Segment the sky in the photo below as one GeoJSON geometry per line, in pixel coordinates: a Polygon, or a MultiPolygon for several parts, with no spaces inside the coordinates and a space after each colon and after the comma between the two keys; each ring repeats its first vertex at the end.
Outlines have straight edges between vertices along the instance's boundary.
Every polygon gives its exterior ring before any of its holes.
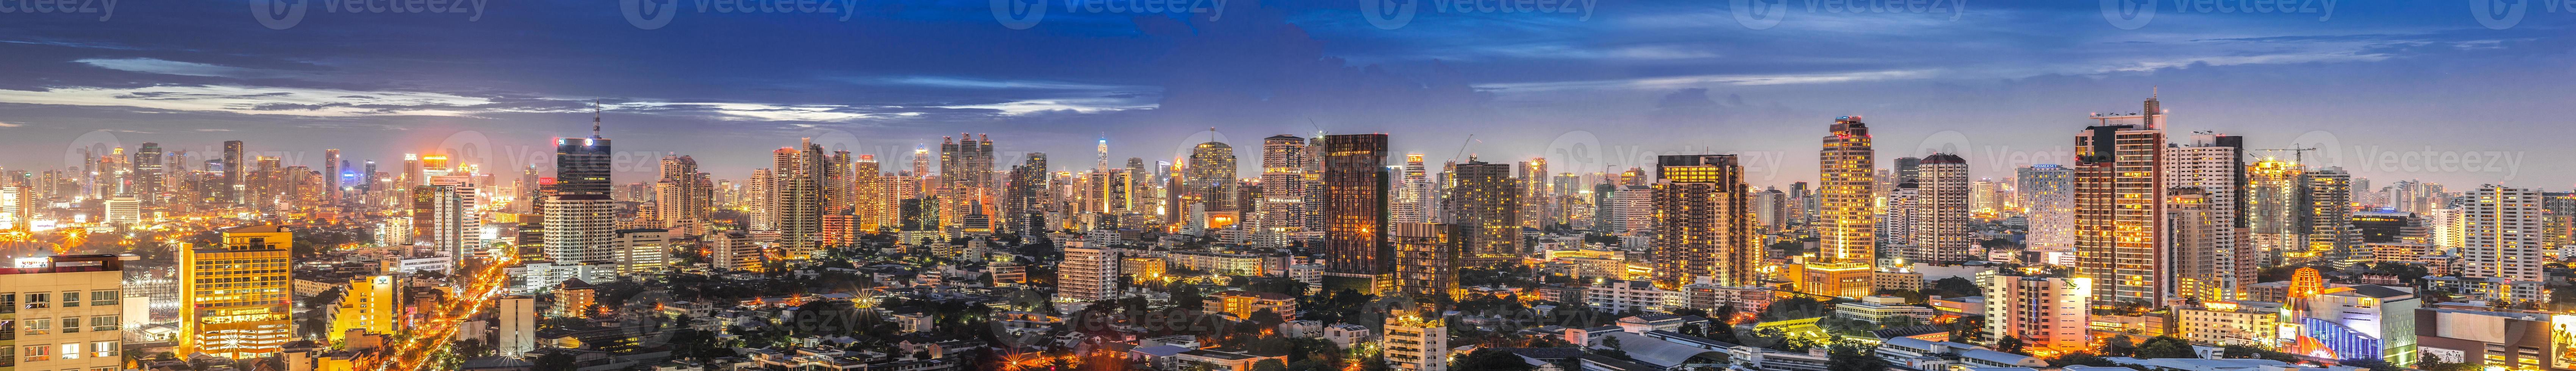
{"type": "Polygon", "coordinates": [[[616,140],[621,183],[651,181],[659,155],[691,155],[719,179],[740,179],[766,164],[769,151],[807,139],[904,167],[912,148],[964,132],[991,135],[1004,168],[1031,152],[1046,152],[1057,171],[1089,169],[1096,139],[1110,140],[1112,157],[1170,161],[1189,145],[1216,139],[1236,146],[1250,175],[1260,138],[1276,134],[1389,133],[1395,151],[1422,153],[1433,163],[1471,155],[1498,163],[1545,156],[1557,173],[1643,166],[1654,154],[1743,154],[1753,186],[1814,180],[1818,145],[1835,116],[1863,116],[1884,159],[1944,150],[1969,159],[1974,177],[2008,177],[2017,165],[2067,162],[2072,138],[2093,113],[2131,113],[2151,95],[2161,100],[2177,143],[2202,130],[2246,137],[2258,151],[2344,169],[2381,185],[2413,178],[2464,188],[2485,182],[2564,191],[2576,183],[2569,114],[2551,111],[2576,101],[2576,4],[2530,0],[2341,1],[2337,0],[2102,0],[2098,1],[1856,0],[1043,0],[624,0],[600,1],[376,0],[0,1],[0,149],[0,169],[44,169],[76,164],[78,149],[160,144],[166,148],[211,155],[223,140],[243,140],[251,152],[318,167],[324,148],[395,167],[403,153],[446,153],[492,170],[547,165],[551,138],[588,136],[596,105],[604,136],[616,140]]]}

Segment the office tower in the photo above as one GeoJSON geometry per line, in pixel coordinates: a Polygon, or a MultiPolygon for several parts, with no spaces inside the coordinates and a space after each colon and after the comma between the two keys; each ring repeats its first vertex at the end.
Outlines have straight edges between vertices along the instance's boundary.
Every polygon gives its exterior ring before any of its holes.
{"type": "Polygon", "coordinates": [[[613,255],[608,248],[613,237],[619,201],[610,200],[612,141],[599,135],[599,117],[595,113],[593,135],[587,138],[558,138],[556,142],[554,194],[543,208],[543,254],[545,258],[564,265],[610,261],[613,255]]]}
{"type": "Polygon", "coordinates": [[[1454,224],[1424,223],[1398,223],[1390,236],[1396,260],[1394,276],[1397,295],[1405,295],[1423,303],[1452,301],[1462,298],[1465,292],[1459,285],[1457,273],[1463,261],[1467,231],[1454,224]]]}
{"type": "Polygon", "coordinates": [[[2351,176],[2338,167],[2309,171],[2303,174],[2301,182],[2305,188],[2302,194],[2301,217],[2307,228],[2305,253],[2293,255],[2293,259],[2322,259],[2340,261],[2351,258],[2351,250],[2359,245],[2360,235],[2350,224],[2350,213],[2353,209],[2350,199],[2351,176]]]}
{"type": "Polygon", "coordinates": [[[29,230],[37,214],[36,201],[38,194],[33,187],[23,184],[17,185],[0,185],[0,214],[5,214],[8,224],[0,224],[0,230],[29,230]]]}
{"type": "Polygon", "coordinates": [[[1938,265],[1954,265],[1976,259],[1968,251],[1975,242],[1969,224],[1973,220],[1971,195],[1973,188],[1969,180],[1967,162],[1955,154],[1934,153],[1919,160],[1917,197],[1914,207],[1921,213],[1912,226],[1914,230],[1907,261],[1938,265]]]}
{"type": "Polygon", "coordinates": [[[2092,348],[2087,337],[2092,294],[2094,287],[2090,278],[2059,278],[2040,276],[1980,275],[1979,279],[1985,301],[1985,339],[2015,338],[2033,349],[2045,348],[2062,352],[2086,351],[2092,348]]]}
{"type": "Polygon", "coordinates": [[[762,264],[768,259],[764,255],[764,250],[753,236],[737,230],[726,230],[709,234],[707,239],[708,259],[712,268],[734,271],[762,271],[762,264]]]}
{"type": "Polygon", "coordinates": [[[617,263],[616,272],[621,275],[631,275],[659,271],[669,267],[671,235],[667,229],[651,229],[617,229],[615,237],[611,240],[612,260],[617,263]]]}
{"type": "Polygon", "coordinates": [[[1516,263],[1522,253],[1521,221],[1519,185],[1512,176],[1512,165],[1478,161],[1471,158],[1468,162],[1455,165],[1451,179],[1457,183],[1448,199],[1448,222],[1463,230],[1462,244],[1466,247],[1464,255],[1472,266],[1516,263]]]}
{"type": "Polygon", "coordinates": [[[1908,156],[1909,157],[1900,157],[1893,160],[1893,182],[1898,183],[1921,183],[1919,178],[1921,158],[1908,156]]]}
{"type": "Polygon", "coordinates": [[[494,350],[497,355],[504,357],[522,357],[528,352],[536,349],[536,331],[537,313],[535,296],[530,295],[508,295],[495,299],[495,313],[494,350]]]}
{"type": "Polygon", "coordinates": [[[772,231],[778,229],[777,213],[770,212],[774,207],[773,202],[776,179],[771,169],[761,168],[754,170],[752,175],[747,178],[743,190],[744,198],[742,209],[747,215],[746,228],[750,230],[772,231]]]}
{"type": "Polygon", "coordinates": [[[1653,187],[1653,269],[1655,286],[1668,291],[1679,291],[1681,286],[1696,283],[1700,278],[1724,286],[1752,286],[1761,283],[1756,276],[1756,263],[1763,258],[1750,227],[1747,188],[1743,180],[1741,167],[1735,155],[1668,155],[1657,158],[1657,182],[1653,187]]]}
{"type": "Polygon", "coordinates": [[[1831,135],[1823,137],[1820,153],[1820,183],[1811,212],[1817,219],[1810,223],[1819,239],[1818,249],[1798,267],[1796,290],[1816,295],[1858,297],[1872,295],[1870,277],[1876,253],[1874,194],[1872,134],[1859,116],[1838,117],[1830,127],[1831,135]]]}
{"type": "Polygon", "coordinates": [[[1059,289],[1056,295],[1056,301],[1087,302],[1114,298],[1118,274],[1119,249],[1102,247],[1093,248],[1080,245],[1070,245],[1064,248],[1064,260],[1060,263],[1056,281],[1059,289]]]}
{"type": "Polygon", "coordinates": [[[2474,278],[2499,278],[2524,281],[2540,281],[2545,279],[2542,240],[2542,194],[2536,190],[2488,184],[2469,191],[2462,195],[2469,201],[2460,203],[2465,227],[2465,246],[2460,250],[2463,258],[2459,263],[2463,276],[2474,278]]]}
{"type": "Polygon", "coordinates": [[[1048,185],[1047,159],[1046,154],[1033,152],[1026,155],[1022,163],[1011,167],[1008,179],[1008,187],[1002,196],[1000,213],[1003,226],[1001,230],[1019,233],[1041,232],[1049,230],[1043,226],[1045,204],[1049,203],[1046,192],[1048,185]]]}
{"type": "Polygon", "coordinates": [[[180,331],[176,352],[184,354],[204,353],[215,356],[236,359],[267,357],[282,352],[284,345],[295,335],[290,314],[290,254],[292,250],[292,232],[275,225],[258,225],[223,229],[219,244],[194,246],[180,253],[178,280],[181,286],[180,331]]]}
{"type": "Polygon", "coordinates": [[[1122,209],[1127,212],[1140,214],[1147,220],[1159,222],[1163,214],[1162,204],[1165,198],[1161,196],[1158,187],[1162,183],[1147,162],[1141,158],[1130,157],[1126,162],[1124,177],[1128,180],[1125,193],[1128,204],[1122,209]]]}
{"type": "Polygon", "coordinates": [[[910,199],[928,196],[928,178],[932,176],[931,167],[931,156],[927,146],[917,144],[911,159],[911,170],[907,172],[899,171],[899,176],[906,180],[898,190],[898,199],[910,199]]]}
{"type": "Polygon", "coordinates": [[[2167,305],[2172,288],[2163,284],[2171,282],[2162,221],[2165,191],[2162,162],[2165,143],[2161,126],[2163,117],[2156,99],[2146,99],[2144,113],[2125,115],[2099,114],[2092,116],[2098,123],[2083,130],[2075,137],[2076,161],[2074,168],[2074,230],[2078,264],[2077,277],[2092,278],[2095,305],[2128,302],[2156,306],[2167,305]]]}
{"type": "MultiPolygon", "coordinates": [[[[1877,240],[1880,247],[1888,252],[1891,258],[1919,259],[1917,252],[1918,231],[1929,232],[1918,225],[1929,224],[1929,205],[1924,202],[1922,189],[1918,183],[1893,184],[1893,189],[1880,191],[1882,202],[1877,203],[1883,211],[1878,217],[1877,240]]],[[[1883,264],[1898,264],[1895,262],[1887,262],[1883,264]]]]}
{"type": "Polygon", "coordinates": [[[400,309],[402,301],[400,285],[396,284],[394,275],[369,275],[352,277],[341,287],[342,293],[336,309],[332,314],[332,325],[326,336],[331,342],[345,341],[349,330],[361,330],[364,334],[377,335],[393,335],[404,318],[400,309]]]}
{"type": "MultiPolygon", "coordinates": [[[[131,159],[134,181],[137,191],[133,194],[146,203],[158,205],[165,189],[165,181],[169,174],[165,172],[164,157],[164,149],[157,143],[143,142],[131,159]]],[[[331,150],[330,157],[336,158],[337,150],[331,150]]]]}
{"type": "Polygon", "coordinates": [[[2239,285],[2232,239],[2234,228],[2231,218],[2225,217],[2233,212],[2232,204],[2212,195],[2206,189],[2180,187],[2168,189],[2165,221],[2169,256],[2167,265],[2172,272],[2170,285],[2181,298],[2195,298],[2203,302],[2235,300],[2239,285]]]}
{"type": "Polygon", "coordinates": [[[1552,192],[1551,185],[1547,180],[1548,170],[1546,158],[1532,158],[1527,161],[1519,163],[1520,203],[1521,224],[1526,227],[1543,228],[1555,220],[1544,211],[1550,208],[1551,199],[1546,196],[1552,192]]]}
{"type": "MultiPolygon", "coordinates": [[[[8,306],[14,324],[9,328],[8,337],[0,337],[0,356],[10,357],[0,362],[14,365],[16,370],[119,370],[124,363],[123,333],[142,330],[123,328],[127,322],[142,323],[144,318],[124,319],[128,312],[145,313],[141,310],[127,311],[122,286],[124,261],[138,259],[131,255],[55,255],[44,257],[19,257],[12,269],[0,270],[0,288],[21,293],[0,293],[0,303],[8,306]]],[[[194,336],[181,335],[184,340],[201,340],[194,336]]],[[[281,343],[285,341],[282,335],[275,340],[281,343]]],[[[131,303],[140,308],[145,303],[131,303]]]]}
{"type": "MultiPolygon", "coordinates": [[[[941,212],[942,220],[952,224],[964,220],[963,215],[969,211],[971,205],[993,205],[992,175],[994,166],[993,151],[993,142],[989,140],[989,135],[977,136],[962,133],[952,141],[944,138],[940,150],[940,194],[946,202],[941,212]]],[[[790,256],[803,256],[791,250],[790,256]]]]}
{"type": "Polygon", "coordinates": [[[1263,240],[1274,245],[1283,245],[1289,235],[1302,231],[1308,206],[1305,202],[1306,189],[1305,172],[1309,161],[1306,138],[1282,134],[1265,138],[1262,151],[1262,170],[1261,180],[1262,205],[1257,218],[1262,233],[1271,235],[1263,240]]]}
{"type": "Polygon", "coordinates": [[[1324,186],[1326,190],[1323,213],[1327,217],[1325,251],[1328,273],[1370,278],[1390,272],[1393,255],[1382,230],[1388,223],[1388,208],[1385,202],[1390,183],[1385,164],[1388,141],[1386,134],[1343,134],[1324,136],[1324,186]]]}
{"type": "MultiPolygon", "coordinates": [[[[1189,190],[1182,198],[1185,203],[1202,205],[1207,212],[1230,211],[1235,203],[1233,189],[1237,180],[1237,159],[1231,147],[1221,142],[1205,142],[1197,145],[1191,150],[1185,170],[1187,175],[1182,184],[1189,190]]],[[[1176,205],[1184,208],[1192,205],[1176,205]]]]}
{"type": "MultiPolygon", "coordinates": [[[[363,162],[364,168],[362,175],[361,189],[371,192],[378,190],[377,186],[380,182],[379,175],[375,161],[370,160],[363,162]]],[[[533,165],[530,165],[530,171],[533,172],[533,165]]],[[[534,201],[534,198],[529,199],[534,201]]]]}
{"type": "Polygon", "coordinates": [[[654,199],[649,220],[655,221],[665,228],[675,228],[709,221],[708,213],[712,210],[713,186],[706,173],[700,172],[696,162],[691,156],[666,156],[660,160],[660,179],[654,183],[654,199]]]}
{"type": "Polygon", "coordinates": [[[1397,223],[1418,223],[1431,221],[1438,206],[1435,203],[1435,186],[1428,174],[1423,161],[1423,153],[1407,153],[1406,162],[1400,170],[1402,174],[1396,201],[1392,207],[1393,221],[1397,223]]]}
{"type": "MultiPolygon", "coordinates": [[[[800,142],[798,146],[773,151],[770,191],[767,197],[768,205],[763,211],[769,214],[775,231],[780,232],[775,245],[785,253],[784,259],[801,260],[818,250],[824,203],[822,185],[829,181],[829,160],[819,145],[813,144],[808,137],[800,142]]],[[[957,150],[954,155],[958,167],[949,169],[961,171],[971,166],[964,163],[973,161],[975,154],[973,146],[950,143],[942,147],[957,150]]],[[[948,188],[954,190],[971,190],[974,186],[948,188]]],[[[948,215],[943,208],[943,218],[948,215]]]]}

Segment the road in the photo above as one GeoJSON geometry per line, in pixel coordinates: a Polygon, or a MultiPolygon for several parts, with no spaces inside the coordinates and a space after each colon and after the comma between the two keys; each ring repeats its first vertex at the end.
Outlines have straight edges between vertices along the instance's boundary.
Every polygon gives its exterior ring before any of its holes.
{"type": "Polygon", "coordinates": [[[432,355],[446,350],[450,338],[459,330],[458,325],[466,319],[475,317],[483,308],[490,307],[508,281],[506,268],[515,262],[515,254],[498,254],[500,258],[471,275],[454,297],[433,311],[433,316],[424,320],[410,331],[411,339],[395,346],[392,355],[374,367],[361,367],[361,369],[386,370],[424,370],[432,355]]]}

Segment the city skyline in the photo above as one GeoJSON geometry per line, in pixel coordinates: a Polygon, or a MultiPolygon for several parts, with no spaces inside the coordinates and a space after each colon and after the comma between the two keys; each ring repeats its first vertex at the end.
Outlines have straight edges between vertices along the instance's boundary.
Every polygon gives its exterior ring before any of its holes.
{"type": "MultiPolygon", "coordinates": [[[[1966,143],[1973,177],[2003,177],[2019,162],[2013,155],[2060,152],[2084,113],[2117,111],[2160,89],[2180,129],[2245,135],[2251,148],[2325,147],[2320,165],[2345,165],[2356,177],[2565,187],[2576,175],[2536,171],[2530,164],[2576,160],[2544,139],[2576,131],[2541,109],[2571,96],[2540,81],[2566,81],[2567,40],[2547,37],[2576,18],[2538,11],[2498,30],[2454,2],[2346,5],[2321,21],[2303,14],[2226,14],[2167,8],[2150,23],[2124,29],[2091,4],[1977,4],[1951,14],[1840,13],[1795,7],[1774,27],[1753,29],[1722,4],[1654,2],[1600,4],[1597,15],[1424,12],[1392,30],[1374,26],[1349,6],[1233,3],[1217,20],[1112,16],[1060,9],[1035,27],[1016,31],[975,6],[866,11],[845,21],[791,14],[695,14],[662,29],[640,30],[608,7],[544,4],[488,9],[491,18],[471,21],[430,15],[322,13],[274,30],[234,7],[192,3],[122,12],[112,19],[34,14],[0,28],[18,36],[0,44],[28,68],[0,82],[1,145],[42,150],[0,155],[0,168],[62,167],[57,152],[102,129],[128,144],[154,140],[180,150],[205,148],[225,134],[273,138],[252,151],[292,150],[307,162],[334,146],[347,158],[383,161],[477,135],[502,148],[542,147],[550,137],[579,137],[589,101],[606,100],[611,127],[634,153],[695,155],[718,178],[739,178],[767,161],[756,153],[802,137],[833,137],[885,159],[955,132],[1000,133],[997,159],[1030,152],[1086,153],[1091,139],[1108,132],[1113,158],[1173,159],[1214,125],[1229,144],[1244,148],[1272,134],[1391,133],[1391,151],[1447,160],[1476,133],[1473,151],[1488,159],[1553,158],[1563,170],[1587,163],[1650,167],[1652,154],[1781,153],[1780,168],[1748,167],[1748,181],[1759,186],[1815,180],[1803,157],[1805,135],[1786,130],[1838,116],[1865,115],[1878,124],[1883,156],[1920,155],[1922,144],[1966,143]],[[2469,169],[2425,171],[2379,164],[2379,155],[2502,153],[2512,160],[2469,169]],[[721,42],[747,35],[824,33],[844,27],[932,37],[721,42]],[[336,47],[309,50],[140,38],[140,32],[190,30],[206,39],[336,47]],[[1556,153],[1560,143],[1597,143],[1614,156],[1586,162],[1556,153]],[[1432,48],[1449,35],[1496,25],[1513,35],[1432,48]],[[547,38],[530,41],[501,35],[554,20],[547,38]],[[591,51],[533,61],[510,55],[559,47],[591,51]],[[776,62],[777,69],[722,69],[730,57],[776,62]],[[405,34],[419,28],[453,30],[471,44],[405,34]],[[452,65],[422,65],[432,52],[481,57],[452,65]],[[2423,127],[2514,130],[2537,134],[2499,137],[2423,127]],[[1046,63],[1002,58],[1007,50],[1056,55],[1046,63]],[[1993,29],[2052,30],[2047,37],[1997,33],[1993,29]],[[1260,40],[1266,53],[1238,53],[1245,40],[1260,40]],[[1206,27],[1196,34],[1168,29],[1184,23],[1206,27]],[[1808,35],[1796,43],[1776,41],[1783,34],[1808,35]],[[685,31],[674,41],[638,41],[685,31]],[[1515,50],[1565,50],[1540,56],[1515,50]]],[[[650,180],[648,159],[617,177],[650,180]]]]}

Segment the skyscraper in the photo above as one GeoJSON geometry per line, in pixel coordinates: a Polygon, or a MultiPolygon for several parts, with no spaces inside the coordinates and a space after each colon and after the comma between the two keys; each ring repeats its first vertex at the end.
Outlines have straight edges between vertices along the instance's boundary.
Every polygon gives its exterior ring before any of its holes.
{"type": "Polygon", "coordinates": [[[1385,199],[1390,184],[1385,166],[1388,142],[1386,134],[1343,134],[1324,136],[1324,186],[1326,190],[1323,213],[1326,218],[1325,252],[1328,272],[1339,276],[1372,279],[1391,272],[1393,253],[1382,230],[1388,223],[1388,209],[1385,199]]]}
{"type": "MultiPolygon", "coordinates": [[[[134,182],[138,191],[134,195],[146,204],[159,205],[164,191],[166,177],[164,161],[164,149],[157,143],[147,142],[142,144],[134,154],[131,162],[134,168],[134,182]]],[[[336,158],[338,150],[330,150],[330,157],[336,158]]]]}
{"type": "Polygon", "coordinates": [[[2165,223],[2168,233],[2164,238],[2168,245],[2168,267],[2172,272],[2170,286],[2180,298],[2195,298],[2203,302],[2236,300],[2239,286],[2233,241],[2232,204],[2212,195],[2205,188],[2177,187],[2168,189],[2165,223]]]}
{"type": "Polygon", "coordinates": [[[2540,281],[2545,279],[2542,240],[2542,194],[2537,190],[2488,184],[2466,192],[2463,196],[2470,201],[2461,203],[2466,230],[2460,265],[2463,276],[2475,278],[2490,277],[2524,281],[2540,281]]]}
{"type": "Polygon", "coordinates": [[[593,136],[585,138],[558,138],[556,142],[554,194],[543,208],[544,221],[543,250],[545,258],[567,265],[588,262],[606,262],[613,256],[610,245],[614,235],[616,216],[619,203],[610,198],[612,162],[611,140],[600,136],[600,118],[595,111],[593,136]]]}
{"type": "Polygon", "coordinates": [[[1876,250],[1873,171],[1875,159],[1871,135],[1866,124],[1857,116],[1838,117],[1830,127],[1831,135],[1823,137],[1820,155],[1820,178],[1815,215],[1819,219],[1812,223],[1819,238],[1818,250],[1799,264],[1796,289],[1815,295],[1859,297],[1872,295],[1870,277],[1876,250]]]}
{"type": "MultiPolygon", "coordinates": [[[[329,203],[338,203],[340,193],[341,171],[340,149],[325,149],[323,161],[324,169],[321,174],[324,178],[322,194],[321,198],[329,203]]],[[[153,150],[158,151],[157,145],[153,150]]]]}
{"type": "Polygon", "coordinates": [[[1486,265],[1516,262],[1521,254],[1521,234],[1519,185],[1512,176],[1512,165],[1478,161],[1471,158],[1469,162],[1457,164],[1451,177],[1456,184],[1447,198],[1450,205],[1446,214],[1449,223],[1458,226],[1465,234],[1462,238],[1470,265],[1486,265]]]}
{"type": "Polygon", "coordinates": [[[1463,236],[1466,232],[1454,224],[1422,223],[1397,223],[1390,240],[1395,254],[1394,277],[1397,294],[1412,297],[1418,302],[1451,301],[1464,296],[1464,290],[1460,289],[1457,272],[1462,263],[1463,236]]]}
{"type": "Polygon", "coordinates": [[[1265,236],[1261,241],[1274,245],[1281,245],[1293,234],[1303,231],[1308,206],[1305,202],[1306,186],[1304,179],[1308,160],[1307,139],[1292,135],[1282,134],[1265,138],[1262,150],[1262,173],[1260,178],[1263,198],[1260,211],[1254,219],[1265,236]]]}
{"type": "Polygon", "coordinates": [[[2360,233],[2351,225],[2350,216],[2353,209],[2350,197],[2352,176],[2336,167],[2332,168],[2311,170],[2303,174],[2301,182],[2304,187],[2301,207],[2303,223],[2307,228],[2304,252],[2295,255],[2294,259],[2323,259],[2333,261],[2341,261],[2352,258],[2353,249],[2360,245],[2360,233]]]}
{"type": "Polygon", "coordinates": [[[689,155],[664,156],[660,162],[660,179],[654,183],[654,200],[648,219],[659,222],[664,228],[690,230],[677,227],[710,221],[708,215],[713,208],[713,185],[707,174],[699,171],[697,162],[689,155]]]}
{"type": "Polygon", "coordinates": [[[1653,186],[1653,282],[1660,289],[1676,291],[1701,279],[1723,286],[1752,286],[1760,283],[1755,272],[1761,254],[1754,241],[1758,238],[1751,230],[1748,189],[1743,180],[1742,168],[1735,155],[1664,155],[1657,159],[1657,182],[1653,186]]]}
{"type": "Polygon", "coordinates": [[[2298,164],[2276,159],[2264,159],[2249,165],[2242,191],[2247,213],[2240,215],[2248,229],[2250,247],[2262,252],[2259,256],[2263,261],[2249,264],[2277,265],[2292,253],[2304,252],[2308,227],[2303,224],[2306,214],[2303,198],[2306,192],[2304,168],[2298,164]]]}
{"type": "Polygon", "coordinates": [[[221,242],[213,245],[194,246],[180,253],[178,280],[181,286],[180,327],[177,352],[190,354],[201,353],[235,359],[266,357],[282,352],[284,345],[295,335],[291,317],[290,254],[292,250],[292,232],[275,225],[256,225],[220,230],[221,242]]]}
{"type": "Polygon", "coordinates": [[[1907,156],[1909,157],[1900,157],[1893,160],[1893,173],[1894,177],[1891,181],[1897,183],[1919,183],[1920,166],[1922,159],[1918,157],[1907,156]]]}
{"type": "Polygon", "coordinates": [[[964,220],[963,215],[976,205],[994,205],[990,197],[994,196],[992,178],[994,165],[993,144],[988,135],[977,136],[962,133],[952,141],[944,138],[940,150],[940,170],[941,195],[944,202],[941,211],[943,226],[964,220]]]}
{"type": "Polygon", "coordinates": [[[764,210],[775,224],[773,229],[779,233],[777,247],[784,251],[786,259],[796,260],[805,258],[819,249],[824,201],[822,185],[829,181],[829,161],[820,145],[813,144],[808,137],[795,147],[773,150],[771,180],[772,184],[768,197],[768,207],[764,210]]]}
{"type": "Polygon", "coordinates": [[[1915,209],[1922,214],[1912,224],[1914,239],[1906,257],[1909,261],[1939,265],[1954,265],[1975,259],[1969,253],[1969,247],[1975,243],[1969,224],[1973,220],[1970,196],[1972,189],[1968,176],[1968,165],[1964,159],[1954,154],[1936,153],[1920,158],[1915,209]]]}
{"type": "Polygon", "coordinates": [[[1230,145],[1214,141],[1198,144],[1191,150],[1185,170],[1186,174],[1182,184],[1188,189],[1182,198],[1188,204],[1181,207],[1200,206],[1206,212],[1230,211],[1235,203],[1233,197],[1237,170],[1237,159],[1230,145]]]}
{"type": "Polygon", "coordinates": [[[2076,161],[2074,168],[2074,230],[2079,277],[2092,278],[2094,302],[2097,307],[2123,301],[2160,307],[2167,304],[2171,271],[2164,241],[2164,198],[2166,191],[2162,162],[2165,143],[2158,101],[2152,98],[2145,102],[2145,112],[2130,115],[2098,114],[2091,117],[2099,123],[2085,129],[2075,137],[2076,161]]]}
{"type": "Polygon", "coordinates": [[[1526,227],[1543,228],[1555,220],[1546,212],[1552,199],[1548,197],[1552,190],[1552,185],[1548,180],[1548,166],[1545,158],[1532,158],[1519,164],[1520,171],[1518,175],[1521,186],[1519,209],[1521,224],[1526,227]]]}
{"type": "Polygon", "coordinates": [[[246,203],[244,192],[246,187],[244,173],[248,168],[242,141],[223,141],[223,184],[220,190],[223,202],[234,204],[246,203]]]}

